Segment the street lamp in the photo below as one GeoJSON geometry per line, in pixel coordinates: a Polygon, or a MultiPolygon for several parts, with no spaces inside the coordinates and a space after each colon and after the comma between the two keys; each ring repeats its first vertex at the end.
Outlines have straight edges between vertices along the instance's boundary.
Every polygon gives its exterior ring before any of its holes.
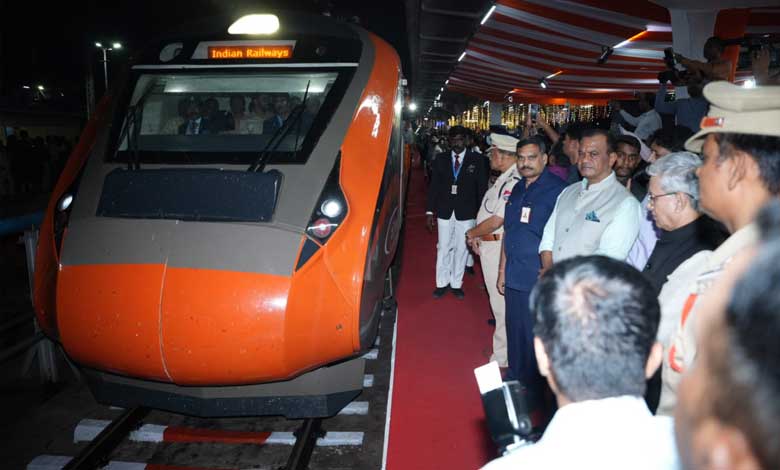
{"type": "Polygon", "coordinates": [[[112,42],[110,46],[105,46],[100,42],[95,42],[95,46],[102,51],[102,59],[104,74],[104,85],[106,90],[108,89],[107,66],[108,59],[107,52],[115,49],[119,50],[124,46],[119,42],[112,42]]]}

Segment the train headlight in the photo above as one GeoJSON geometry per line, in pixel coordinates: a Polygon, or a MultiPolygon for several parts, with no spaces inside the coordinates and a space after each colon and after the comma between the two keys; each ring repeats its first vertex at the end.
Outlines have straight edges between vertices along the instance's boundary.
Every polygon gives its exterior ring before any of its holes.
{"type": "Polygon", "coordinates": [[[342,211],[342,207],[339,201],[330,199],[325,201],[321,206],[321,211],[326,217],[331,218],[335,218],[340,215],[342,211]]]}
{"type": "Polygon", "coordinates": [[[241,17],[230,26],[228,30],[228,34],[239,35],[267,35],[275,33],[279,30],[280,25],[278,17],[272,14],[253,14],[241,17]]]}

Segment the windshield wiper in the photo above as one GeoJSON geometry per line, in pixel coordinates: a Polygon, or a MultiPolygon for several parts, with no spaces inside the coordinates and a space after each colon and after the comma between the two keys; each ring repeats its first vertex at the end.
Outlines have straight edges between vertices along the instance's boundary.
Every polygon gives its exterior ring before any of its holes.
{"type": "MultiPolygon", "coordinates": [[[[309,80],[301,105],[296,106],[278,129],[273,134],[255,162],[246,170],[250,172],[262,172],[271,154],[276,151],[279,146],[292,128],[294,126],[299,123],[304,113],[310,82],[309,80]]],[[[296,145],[294,155],[297,153],[297,142],[300,130],[300,125],[298,125],[298,134],[296,134],[296,145]]]]}
{"type": "Polygon", "coordinates": [[[123,127],[119,137],[117,146],[112,159],[115,160],[124,139],[128,138],[128,144],[127,151],[133,156],[128,161],[128,170],[136,169],[140,169],[140,158],[137,140],[140,132],[140,124],[143,107],[147,98],[149,97],[157,82],[154,78],[144,90],[141,96],[134,105],[130,105],[125,116],[123,127]]]}

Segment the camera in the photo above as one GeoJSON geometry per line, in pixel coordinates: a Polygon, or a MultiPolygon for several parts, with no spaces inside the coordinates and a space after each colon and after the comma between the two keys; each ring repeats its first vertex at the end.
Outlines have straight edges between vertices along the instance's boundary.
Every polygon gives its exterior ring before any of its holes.
{"type": "Polygon", "coordinates": [[[658,79],[661,84],[671,83],[676,86],[686,85],[690,77],[690,73],[686,71],[681,71],[676,68],[677,63],[674,55],[674,51],[672,47],[664,49],[664,62],[667,69],[658,73],[658,79]]]}

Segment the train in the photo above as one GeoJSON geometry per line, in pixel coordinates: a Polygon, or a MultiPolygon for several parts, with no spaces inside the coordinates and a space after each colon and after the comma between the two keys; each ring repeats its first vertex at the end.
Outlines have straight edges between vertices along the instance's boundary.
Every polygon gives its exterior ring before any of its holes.
{"type": "Polygon", "coordinates": [[[202,417],[282,415],[289,418],[332,417],[362,391],[366,353],[372,347],[388,292],[388,275],[398,251],[409,163],[404,151],[401,128],[404,82],[399,56],[388,43],[359,26],[323,16],[294,12],[251,12],[245,15],[214,17],[181,28],[133,54],[125,72],[97,106],[54,189],[41,226],[34,275],[34,307],[39,326],[83,372],[97,401],[121,407],[147,407],[202,417]]]}

